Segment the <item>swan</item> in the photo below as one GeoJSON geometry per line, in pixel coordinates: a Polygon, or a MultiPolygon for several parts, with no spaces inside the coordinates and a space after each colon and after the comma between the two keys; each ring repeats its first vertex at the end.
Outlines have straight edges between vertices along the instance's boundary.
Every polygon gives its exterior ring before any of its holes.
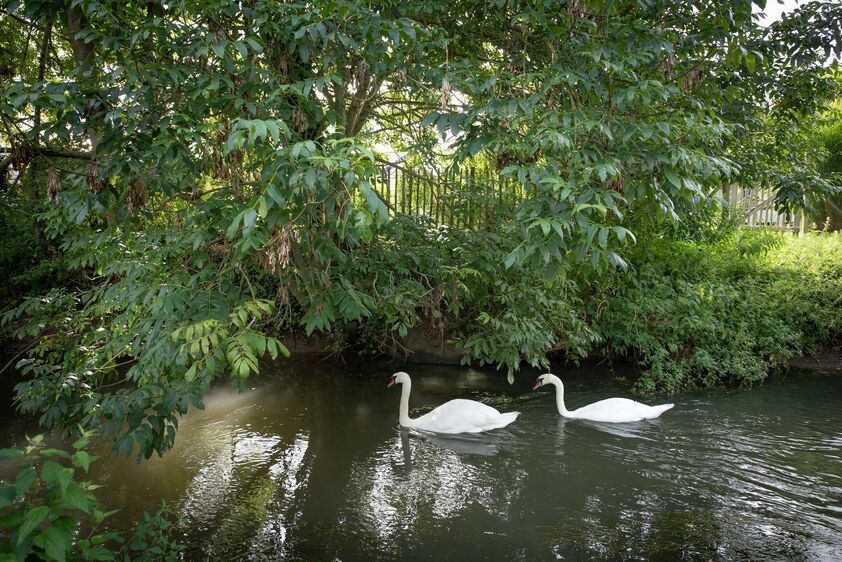
{"type": "Polygon", "coordinates": [[[403,385],[399,410],[399,422],[401,426],[432,432],[446,434],[469,433],[476,433],[504,427],[514,422],[520,412],[502,413],[491,407],[476,401],[461,399],[454,399],[415,419],[409,418],[409,397],[411,389],[411,380],[408,374],[404,372],[397,372],[390,377],[387,385],[387,389],[396,384],[403,385]]]}
{"type": "Polygon", "coordinates": [[[665,404],[654,406],[650,406],[625,398],[610,398],[596,402],[572,411],[567,410],[564,403],[564,390],[562,381],[555,375],[549,373],[539,376],[533,388],[534,391],[545,385],[556,385],[556,401],[558,409],[560,415],[567,418],[589,420],[599,422],[616,423],[631,422],[656,418],[669,409],[673,408],[674,404],[665,404]]]}

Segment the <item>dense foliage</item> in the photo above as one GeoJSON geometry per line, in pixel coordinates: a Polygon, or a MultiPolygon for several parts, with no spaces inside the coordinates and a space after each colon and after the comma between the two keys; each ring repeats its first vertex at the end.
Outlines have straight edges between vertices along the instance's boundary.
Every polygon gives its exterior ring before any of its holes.
{"type": "Polygon", "coordinates": [[[18,407],[51,428],[100,430],[122,454],[163,454],[174,441],[180,416],[219,378],[241,382],[259,369],[261,359],[289,354],[283,339],[294,332],[317,333],[372,353],[395,347],[415,327],[437,330],[463,350],[465,361],[517,370],[523,364],[546,365],[549,352],[580,357],[603,350],[636,357],[647,372],[639,388],[664,390],[758,381],[774,366],[838,331],[837,267],[813,251],[809,268],[795,270],[768,262],[787,248],[839,250],[838,239],[828,235],[762,252],[734,236],[718,196],[733,182],[774,188],[781,208],[815,208],[838,190],[838,177],[825,173],[810,125],[841,88],[834,70],[842,50],[839,3],[811,2],[766,28],[751,14],[763,1],[429,1],[203,2],[25,1],[6,1],[0,21],[0,264],[8,280],[0,288],[2,338],[22,341],[10,358],[24,378],[17,388],[18,407]],[[488,171],[484,185],[454,185],[446,196],[470,211],[478,201],[486,214],[469,229],[395,214],[374,187],[383,160],[451,174],[470,165],[488,171]]]}
{"type": "Polygon", "coordinates": [[[785,366],[792,357],[815,352],[818,345],[842,331],[842,238],[839,234],[818,233],[802,237],[751,232],[736,234],[714,243],[661,240],[638,246],[630,258],[635,265],[632,271],[603,284],[592,302],[591,310],[597,331],[613,353],[634,357],[646,370],[637,384],[640,390],[675,391],[698,386],[715,387],[753,384],[763,380],[773,368],[785,366]]]}
{"type": "MultiPolygon", "coordinates": [[[[819,167],[820,172],[827,178],[831,178],[838,183],[842,183],[842,99],[837,99],[817,122],[815,126],[819,147],[824,154],[819,167]]],[[[813,210],[813,217],[817,223],[823,227],[826,225],[837,230],[842,229],[842,192],[817,200],[813,210]]]]}

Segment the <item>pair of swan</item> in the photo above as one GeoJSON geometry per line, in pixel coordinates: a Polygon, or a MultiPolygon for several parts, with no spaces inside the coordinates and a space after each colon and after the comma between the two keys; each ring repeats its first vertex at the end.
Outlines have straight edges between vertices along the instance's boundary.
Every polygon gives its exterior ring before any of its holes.
{"type": "MultiPolygon", "coordinates": [[[[517,420],[519,412],[502,413],[494,408],[473,400],[458,399],[452,400],[415,419],[409,418],[409,397],[411,390],[411,379],[406,372],[399,372],[392,375],[388,381],[387,388],[397,384],[402,384],[402,391],[399,412],[399,422],[401,426],[439,433],[451,434],[460,433],[476,433],[504,427],[517,420]]],[[[556,401],[559,414],[568,418],[614,423],[631,422],[655,418],[671,408],[673,404],[650,406],[624,398],[609,398],[569,412],[565,406],[563,384],[559,378],[550,373],[539,376],[532,390],[536,390],[545,385],[554,385],[556,389],[556,401]]]]}

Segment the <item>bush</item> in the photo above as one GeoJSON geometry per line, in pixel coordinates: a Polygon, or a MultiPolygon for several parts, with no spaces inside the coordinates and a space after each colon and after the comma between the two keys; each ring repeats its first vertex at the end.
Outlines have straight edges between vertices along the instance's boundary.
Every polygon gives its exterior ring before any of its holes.
{"type": "MultiPolygon", "coordinates": [[[[457,230],[403,218],[395,218],[386,227],[381,238],[356,252],[355,257],[339,266],[330,287],[321,293],[323,317],[328,310],[332,323],[361,322],[364,343],[358,349],[378,351],[399,339],[424,320],[452,335],[454,343],[464,351],[464,362],[505,367],[509,373],[518,370],[522,362],[535,366],[547,366],[547,351],[562,349],[578,357],[594,344],[594,335],[581,318],[582,308],[576,285],[560,267],[550,279],[545,277],[543,264],[506,268],[501,265],[514,246],[509,236],[495,232],[457,230]]],[[[307,324],[308,317],[305,313],[301,322],[307,324]]]]}
{"type": "Polygon", "coordinates": [[[589,308],[597,332],[605,340],[607,352],[631,357],[646,370],[637,384],[638,390],[674,392],[689,388],[752,384],[763,380],[773,368],[783,366],[791,357],[815,351],[817,346],[842,330],[842,236],[822,233],[803,236],[743,231],[715,244],[670,241],[665,239],[640,244],[631,258],[633,269],[603,282],[589,308]]]}
{"type": "Polygon", "coordinates": [[[4,279],[0,287],[0,306],[29,291],[42,291],[48,289],[64,280],[68,276],[62,269],[61,257],[54,247],[40,233],[39,226],[33,216],[42,207],[42,203],[16,199],[0,194],[0,269],[4,274],[4,279]]]}

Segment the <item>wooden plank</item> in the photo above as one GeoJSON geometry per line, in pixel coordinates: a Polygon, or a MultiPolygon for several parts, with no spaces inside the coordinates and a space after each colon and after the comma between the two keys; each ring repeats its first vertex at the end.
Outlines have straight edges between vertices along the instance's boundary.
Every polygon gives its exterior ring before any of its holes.
{"type": "Polygon", "coordinates": [[[406,174],[401,172],[400,177],[400,182],[401,190],[400,188],[401,210],[402,214],[406,214],[406,174]]]}

